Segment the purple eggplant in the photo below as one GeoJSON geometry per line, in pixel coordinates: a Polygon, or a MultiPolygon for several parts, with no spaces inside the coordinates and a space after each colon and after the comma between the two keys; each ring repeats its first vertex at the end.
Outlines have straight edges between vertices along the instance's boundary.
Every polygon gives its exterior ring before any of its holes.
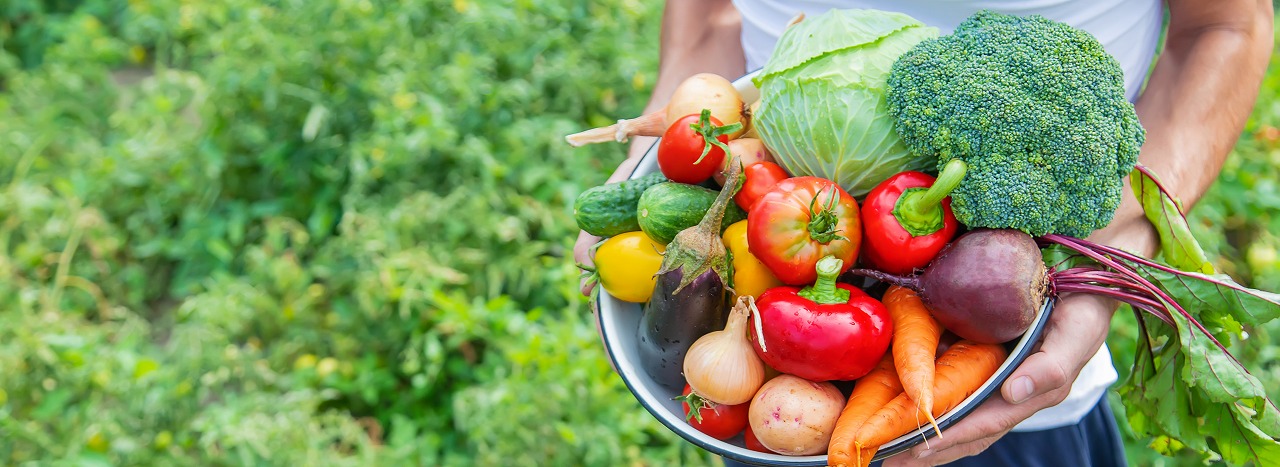
{"type": "Polygon", "coordinates": [[[669,388],[681,390],[685,381],[682,372],[685,353],[698,338],[712,331],[724,328],[727,320],[728,292],[732,291],[732,260],[720,236],[724,213],[738,189],[741,172],[740,160],[730,164],[724,187],[699,223],[682,231],[667,245],[653,293],[647,305],[637,333],[640,364],[655,381],[669,388]]]}
{"type": "Polygon", "coordinates": [[[660,275],[656,283],[654,292],[644,311],[637,334],[639,361],[641,367],[657,382],[671,389],[680,390],[686,382],[682,374],[683,362],[687,351],[696,340],[707,333],[725,328],[728,308],[726,289],[719,275],[710,269],[695,278],[678,292],[674,293],[684,277],[680,268],[660,275]]]}

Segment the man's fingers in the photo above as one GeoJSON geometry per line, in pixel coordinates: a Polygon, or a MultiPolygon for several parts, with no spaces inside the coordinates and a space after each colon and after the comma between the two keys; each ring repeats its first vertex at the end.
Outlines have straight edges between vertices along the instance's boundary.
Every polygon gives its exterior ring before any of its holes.
{"type": "MultiPolygon", "coordinates": [[[[600,238],[589,234],[584,231],[580,231],[578,238],[574,246],[574,259],[576,263],[590,267],[594,266],[593,258],[590,251],[591,247],[600,241],[600,238]]],[[[580,281],[581,294],[589,297],[594,284],[587,280],[585,276],[580,281]]]]}
{"type": "Polygon", "coordinates": [[[1075,294],[1061,298],[1053,311],[1045,328],[1042,345],[1021,364],[1002,385],[1001,394],[1006,401],[1016,404],[1024,402],[1063,387],[1069,387],[1084,366],[1098,350],[1106,338],[1112,313],[1108,300],[1093,296],[1075,294]]]}

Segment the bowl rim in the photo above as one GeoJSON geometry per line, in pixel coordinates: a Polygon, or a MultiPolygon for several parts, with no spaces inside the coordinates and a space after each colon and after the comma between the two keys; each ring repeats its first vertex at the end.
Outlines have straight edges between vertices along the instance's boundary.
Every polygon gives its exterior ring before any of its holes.
{"type": "MultiPolygon", "coordinates": [[[[620,361],[615,351],[615,336],[611,336],[609,321],[615,318],[615,313],[627,312],[619,306],[638,307],[642,305],[622,302],[597,287],[597,297],[591,303],[608,358],[628,389],[647,411],[666,427],[699,448],[720,456],[750,465],[771,466],[827,466],[827,455],[791,456],[758,452],[704,434],[683,421],[683,414],[673,414],[664,407],[650,388],[638,386],[638,369],[628,361],[620,361]]],[[[936,420],[939,428],[945,429],[957,423],[989,398],[1018,366],[1032,353],[1034,344],[1038,342],[1055,304],[1054,298],[1049,297],[1037,311],[1031,326],[1016,342],[1008,357],[991,377],[954,409],[936,420]]],[[[936,435],[930,426],[926,425],[884,444],[872,460],[877,461],[902,452],[936,435]]],[[[645,152],[626,179],[634,179],[655,171],[657,140],[645,152]]],[[[733,85],[743,94],[744,101],[753,102],[758,91],[750,80],[759,73],[758,69],[733,81],[733,85]]]]}

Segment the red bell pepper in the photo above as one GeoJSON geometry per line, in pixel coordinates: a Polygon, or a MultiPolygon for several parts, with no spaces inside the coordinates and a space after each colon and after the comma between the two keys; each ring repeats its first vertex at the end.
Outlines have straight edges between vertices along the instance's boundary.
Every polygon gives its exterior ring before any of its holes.
{"type": "Polygon", "coordinates": [[[951,209],[950,193],[965,176],[966,167],[963,161],[953,159],[944,166],[937,179],[923,172],[907,171],[894,175],[871,190],[864,201],[861,212],[864,235],[863,259],[873,268],[893,274],[908,274],[927,265],[955,235],[959,225],[951,209]]]}
{"type": "Polygon", "coordinates": [[[874,368],[889,348],[893,327],[891,317],[883,304],[852,285],[835,282],[844,262],[833,256],[827,256],[817,262],[816,267],[818,278],[814,284],[804,288],[781,286],[767,290],[757,299],[758,317],[751,317],[750,336],[756,352],[766,364],[780,372],[815,381],[854,380],[867,374],[874,368]]]}

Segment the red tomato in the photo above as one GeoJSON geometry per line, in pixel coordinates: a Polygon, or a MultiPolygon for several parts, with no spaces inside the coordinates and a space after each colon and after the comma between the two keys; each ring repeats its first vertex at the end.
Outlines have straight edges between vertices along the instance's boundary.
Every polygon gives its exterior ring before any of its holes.
{"type": "Polygon", "coordinates": [[[713,176],[721,167],[725,154],[725,149],[718,145],[708,143],[709,138],[713,138],[723,144],[728,142],[728,132],[723,131],[733,126],[722,127],[719,120],[710,116],[709,112],[705,111],[701,115],[693,114],[682,117],[669,126],[660,139],[657,157],[660,170],[665,177],[672,181],[690,184],[700,184],[713,176]]]}
{"type": "Polygon", "coordinates": [[[774,162],[760,161],[745,167],[742,173],[744,178],[743,186],[735,196],[735,202],[745,210],[749,210],[756,201],[771,190],[777,183],[789,177],[786,171],[780,166],[774,162]]]}
{"type": "Polygon", "coordinates": [[[776,454],[777,453],[769,449],[759,442],[758,438],[754,434],[749,425],[748,425],[744,434],[744,443],[745,447],[753,451],[776,454]]]}
{"type": "MultiPolygon", "coordinates": [[[[749,424],[748,415],[749,402],[735,405],[715,404],[714,408],[700,404],[712,404],[708,402],[698,402],[701,422],[695,416],[690,414],[690,404],[686,401],[682,401],[682,406],[689,424],[701,432],[720,440],[726,440],[743,432],[749,424]]],[[[682,393],[684,397],[688,398],[691,392],[690,387],[686,384],[682,393]]]]}
{"type": "Polygon", "coordinates": [[[847,192],[830,180],[811,176],[784,179],[753,204],[748,214],[748,250],[768,267],[780,281],[792,285],[808,285],[816,279],[816,265],[818,260],[830,254],[843,261],[841,273],[854,265],[862,238],[858,204],[847,192]]]}

